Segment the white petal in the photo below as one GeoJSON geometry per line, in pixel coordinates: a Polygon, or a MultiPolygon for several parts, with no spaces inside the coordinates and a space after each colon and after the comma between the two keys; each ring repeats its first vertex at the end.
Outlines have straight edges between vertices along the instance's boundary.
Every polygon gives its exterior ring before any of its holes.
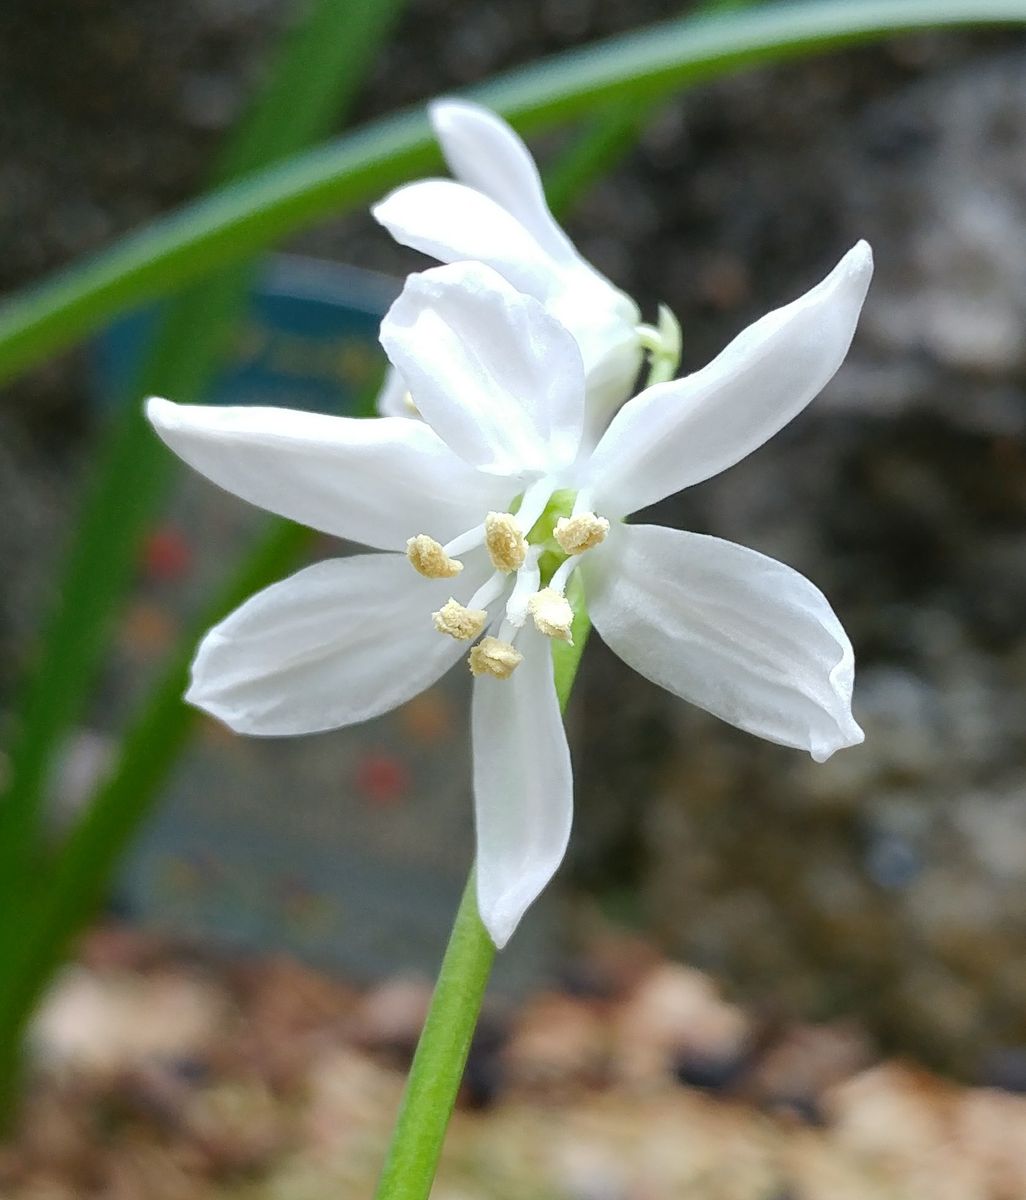
{"type": "Polygon", "coordinates": [[[643,352],[637,330],[641,315],[634,302],[589,267],[583,266],[562,275],[562,289],[554,294],[546,304],[547,311],[570,330],[578,344],[586,370],[587,423],[593,446],[608,425],[610,417],[634,392],[643,352]]]}
{"type": "Polygon", "coordinates": [[[375,410],[381,417],[396,417],[409,418],[418,416],[409,395],[409,390],[403,378],[395,368],[389,365],[375,403],[375,410]]]}
{"type": "Polygon", "coordinates": [[[178,405],[153,397],[147,403],[147,414],[161,438],[187,463],[221,487],[251,503],[321,531],[383,549],[402,550],[408,538],[422,532],[445,542],[480,521],[487,509],[506,506],[512,498],[508,484],[466,467],[424,423],[398,418],[355,419],[277,408],[178,405]]]}
{"type": "Polygon", "coordinates": [[[349,725],[387,712],[429,686],[465,652],[466,646],[435,631],[431,616],[454,592],[465,600],[488,573],[487,563],[469,564],[457,580],[428,581],[416,575],[403,555],[367,554],[321,562],[261,591],[207,633],[198,650],[186,699],[241,733],[259,735],[304,734],[349,725]]]}
{"type": "Polygon", "coordinates": [[[624,406],[613,420],[591,459],[585,484],[591,488],[597,504],[612,517],[626,515],[726,469],[756,449],[794,417],[819,393],[841,365],[852,339],[872,273],[872,253],[867,243],[859,242],[827,278],[797,301],[764,317],[740,334],[711,364],[687,378],[652,387],[624,406]]]}
{"type": "Polygon", "coordinates": [[[407,381],[417,410],[447,444],[468,463],[488,471],[512,475],[546,470],[572,461],[579,446],[584,413],[584,375],[580,352],[573,337],[532,298],[521,293],[484,264],[469,262],[449,265],[411,276],[381,325],[381,341],[391,360],[407,381]]]}
{"type": "Polygon", "coordinates": [[[769,740],[808,751],[819,762],[841,748],[862,742],[863,734],[851,715],[854,662],[850,641],[822,593],[807,579],[783,564],[756,552],[716,538],[653,526],[618,526],[603,545],[588,554],[582,566],[590,616],[603,639],[628,664],[654,682],[736,726],[769,740]]]}
{"type": "Polygon", "coordinates": [[[473,260],[488,264],[518,289],[543,300],[559,286],[558,268],[521,223],[498,203],[479,191],[453,180],[423,180],[398,188],[372,208],[372,214],[397,241],[445,263],[473,260]]]}
{"type": "Polygon", "coordinates": [[[480,916],[498,948],[505,946],[524,913],[548,883],[564,857],[572,822],[572,777],[569,750],[554,688],[551,650],[548,641],[531,629],[525,629],[516,642],[525,658],[507,681],[481,675],[474,683],[472,730],[477,841],[477,888],[480,916]]]}
{"type": "Polygon", "coordinates": [[[615,376],[619,402],[637,371],[638,341],[634,328],[641,316],[633,302],[572,250],[569,256],[553,257],[513,215],[483,192],[449,180],[425,180],[399,188],[372,209],[374,216],[397,240],[445,263],[476,261],[491,267],[518,290],[543,302],[551,313],[577,337],[588,371],[615,376]]]}
{"type": "Polygon", "coordinates": [[[487,195],[518,220],[547,254],[557,261],[576,262],[578,255],[568,238],[554,219],[548,207],[535,161],[519,136],[503,119],[481,105],[459,100],[439,100],[429,106],[430,118],[450,169],[459,181],[487,195]]]}
{"type": "Polygon", "coordinates": [[[548,310],[577,338],[588,375],[589,405],[601,389],[611,392],[616,407],[628,396],[637,373],[640,351],[635,327],[641,318],[635,303],[581,257],[548,208],[534,161],[516,133],[493,112],[465,101],[444,100],[430,105],[431,118],[449,165],[460,181],[426,180],[398,188],[372,209],[373,215],[400,242],[447,263],[474,259],[491,266],[518,289],[544,302],[548,310]]]}

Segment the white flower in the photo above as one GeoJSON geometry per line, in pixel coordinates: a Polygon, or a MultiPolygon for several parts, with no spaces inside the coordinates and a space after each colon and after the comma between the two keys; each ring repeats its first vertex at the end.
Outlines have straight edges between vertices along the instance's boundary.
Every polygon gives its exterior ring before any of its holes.
{"type": "Polygon", "coordinates": [[[198,648],[188,698],[242,733],[299,734],[357,722],[395,707],[435,680],[481,635],[468,656],[475,677],[472,722],[480,914],[501,947],[563,858],[571,824],[572,778],[547,639],[570,637],[566,585],[579,568],[594,627],[616,653],[645,676],[747,731],[810,752],[818,761],[863,738],[850,710],[854,663],[850,642],[822,594],[799,574],[770,558],[713,537],[623,522],[627,514],[718,473],[758,447],[800,411],[830,379],[846,355],[873,268],[869,248],[862,242],[810,293],[750,326],[710,365],[688,378],[651,387],[622,408],[593,452],[582,440],[586,376],[576,340],[540,305],[481,264],[459,263],[412,276],[382,324],[382,343],[407,382],[424,422],[395,418],[357,420],[274,409],[188,407],[152,398],[147,413],[162,438],[186,461],[230,492],[287,517],[388,552],[321,562],[259,593],[212,630],[198,648]]]}
{"type": "MultiPolygon", "coordinates": [[[[466,101],[442,100],[429,104],[429,116],[449,167],[458,180],[428,179],[400,187],[371,209],[374,216],[400,242],[443,262],[479,261],[491,266],[518,290],[538,299],[574,336],[580,348],[587,378],[589,407],[599,428],[630,393],[641,363],[640,314],[634,302],[581,257],[548,208],[537,167],[526,146],[511,127],[488,109],[466,101]]],[[[378,401],[382,414],[409,416],[407,388],[392,374],[378,401]]]]}

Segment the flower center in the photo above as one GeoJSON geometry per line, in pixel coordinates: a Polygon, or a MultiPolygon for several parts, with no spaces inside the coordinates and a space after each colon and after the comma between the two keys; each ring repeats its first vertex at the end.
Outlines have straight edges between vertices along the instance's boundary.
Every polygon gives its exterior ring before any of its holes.
{"type": "Polygon", "coordinates": [[[407,556],[416,571],[429,579],[455,578],[464,568],[457,555],[484,548],[494,568],[493,575],[464,602],[453,596],[431,616],[436,630],[457,640],[474,641],[485,631],[490,618],[498,622],[494,632],[482,638],[471,650],[468,661],[472,674],[508,679],[523,658],[514,641],[530,617],[539,633],[572,644],[573,608],[564,594],[570,578],[580,561],[580,556],[606,539],[610,521],[591,512],[586,494],[553,487],[550,479],[535,482],[511,503],[509,512],[487,512],[483,521],[444,545],[423,532],[407,541],[407,556]],[[491,610],[505,596],[501,618],[491,610]]]}

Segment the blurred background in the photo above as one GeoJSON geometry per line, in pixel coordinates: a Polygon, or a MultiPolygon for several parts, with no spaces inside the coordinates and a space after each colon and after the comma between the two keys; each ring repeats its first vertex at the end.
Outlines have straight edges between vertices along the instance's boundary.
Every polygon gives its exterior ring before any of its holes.
{"type": "MultiPolygon", "coordinates": [[[[801,570],[829,595],[857,650],[855,709],[867,741],[822,765],[739,733],[647,684],[592,639],[570,709],[578,818],[565,870],[504,955],[437,1195],[627,1200],[686,1194],[731,1197],[1026,1197],[1026,52],[1021,35],[943,34],[747,73],[659,104],[635,147],[566,216],[577,246],[652,315],[664,301],[684,323],[686,370],[702,365],[751,319],[805,291],[861,236],[873,244],[878,269],[850,359],[822,397],[787,430],[727,474],[659,506],[658,520],[748,544],[801,570]]],[[[205,723],[122,867],[109,907],[61,978],[33,1035],[35,1061],[26,1118],[0,1158],[0,1189],[14,1198],[366,1195],[471,850],[464,679],[452,677],[396,715],[353,731],[287,742],[247,742],[205,723]]],[[[195,195],[296,10],[287,0],[6,1],[0,19],[0,288],[21,286],[195,195]]],[[[118,379],[145,335],[126,324],[20,378],[0,395],[0,733],[5,729],[118,379]]],[[[220,394],[323,407],[356,402],[377,371],[374,326],[403,274],[424,264],[362,215],[329,222],[290,241],[264,271],[220,394]]],[[[236,545],[261,518],[183,470],[162,518],[150,529],[98,694],[65,746],[49,787],[55,829],[70,818],[108,762],[120,727],[236,545]]],[[[411,0],[357,99],[355,122],[471,84],[505,68],[681,11],[667,2],[575,0],[411,0]]],[[[531,142],[544,164],[569,140],[561,134],[531,142]]],[[[319,539],[312,559],[339,551],[319,539]]]]}

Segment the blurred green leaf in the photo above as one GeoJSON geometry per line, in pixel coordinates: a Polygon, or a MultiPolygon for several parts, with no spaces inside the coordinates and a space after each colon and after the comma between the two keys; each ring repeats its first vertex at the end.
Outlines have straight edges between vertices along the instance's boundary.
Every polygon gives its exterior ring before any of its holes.
{"type": "Polygon", "coordinates": [[[31,903],[22,898],[15,936],[4,940],[0,964],[0,1108],[5,1098],[3,1065],[16,1063],[11,1049],[73,935],[92,917],[103,899],[115,866],[200,716],[183,701],[193,649],[201,634],[254,593],[291,571],[314,536],[311,530],[277,519],[262,536],[221,594],[188,632],[139,714],[126,733],[111,772],[93,796],[50,869],[34,885],[31,903]]]}
{"type": "Polygon", "coordinates": [[[546,179],[546,190],[550,205],[555,212],[563,209],[593,181],[605,174],[636,141],[641,125],[652,110],[652,100],[629,100],[609,106],[587,124],[579,137],[559,159],[546,179]]]}
{"type": "MultiPolygon", "coordinates": [[[[211,193],[126,238],[107,251],[12,299],[0,313],[0,380],[91,331],[115,313],[263,248],[298,228],[376,197],[382,190],[439,162],[426,119],[420,109],[374,122],[349,135],[211,193]]],[[[655,97],[688,83],[715,78],[747,66],[809,55],[906,32],[948,28],[1026,24],[1026,0],[809,0],[681,19],[562,54],[504,76],[467,92],[524,126],[549,124],[586,113],[602,102],[655,97]]]]}
{"type": "MultiPolygon", "coordinates": [[[[37,868],[39,810],[58,742],[79,711],[107,640],[111,619],[135,569],[140,542],[174,474],[174,463],[145,421],[136,397],[153,391],[169,393],[181,401],[197,398],[215,371],[251,288],[251,266],[235,263],[232,269],[193,286],[172,300],[128,401],[119,405],[82,507],[82,516],[56,593],[57,604],[27,689],[10,760],[10,781],[0,809],[0,899],[7,907],[24,902],[25,883],[37,868]]],[[[401,9],[401,0],[354,5],[347,0],[319,0],[288,37],[266,89],[231,140],[215,173],[218,178],[249,172],[278,159],[323,134],[351,98],[401,9]]],[[[0,961],[8,942],[21,936],[8,925],[0,935],[0,961]]]]}

